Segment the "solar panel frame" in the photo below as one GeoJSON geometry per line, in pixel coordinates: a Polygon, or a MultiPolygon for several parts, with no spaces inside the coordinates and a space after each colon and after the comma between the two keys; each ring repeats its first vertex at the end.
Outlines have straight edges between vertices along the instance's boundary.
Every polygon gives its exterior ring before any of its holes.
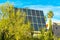
{"type": "Polygon", "coordinates": [[[45,22],[43,11],[39,10],[28,9],[22,8],[21,7],[22,14],[22,16],[24,11],[26,14],[26,19],[25,17],[26,21],[24,22],[30,21],[31,23],[31,27],[33,27],[34,31],[39,31],[41,27],[42,29],[44,27],[46,23],[45,22]]]}

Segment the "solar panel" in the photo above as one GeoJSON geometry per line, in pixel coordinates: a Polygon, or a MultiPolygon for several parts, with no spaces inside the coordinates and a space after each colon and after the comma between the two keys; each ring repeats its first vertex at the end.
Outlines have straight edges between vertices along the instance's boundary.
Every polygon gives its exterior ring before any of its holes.
{"type": "Polygon", "coordinates": [[[26,13],[26,22],[27,20],[31,22],[31,28],[32,26],[35,31],[39,31],[39,29],[44,27],[45,25],[45,21],[43,11],[39,10],[26,9],[21,9],[21,11],[26,13]]]}

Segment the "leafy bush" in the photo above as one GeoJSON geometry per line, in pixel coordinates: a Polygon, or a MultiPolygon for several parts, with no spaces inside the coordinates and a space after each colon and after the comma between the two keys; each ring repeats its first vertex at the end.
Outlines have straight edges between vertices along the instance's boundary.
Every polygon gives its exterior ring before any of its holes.
{"type": "Polygon", "coordinates": [[[0,21],[0,36],[1,34],[0,39],[3,40],[28,40],[32,37],[29,36],[31,36],[30,31],[31,33],[30,28],[30,22],[27,21],[26,23],[22,23],[25,21],[26,15],[23,11],[22,13],[19,9],[15,12],[15,10],[13,6],[14,5],[6,4],[8,3],[5,4],[1,6],[0,5],[1,8],[0,9],[2,13],[2,19],[0,21]],[[21,14],[23,13],[23,15],[21,14]]]}

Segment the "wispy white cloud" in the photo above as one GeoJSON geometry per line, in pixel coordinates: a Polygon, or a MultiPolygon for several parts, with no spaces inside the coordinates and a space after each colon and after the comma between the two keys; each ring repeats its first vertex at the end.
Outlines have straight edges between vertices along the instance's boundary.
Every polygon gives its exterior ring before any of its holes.
{"type": "Polygon", "coordinates": [[[53,22],[60,23],[60,20],[56,19],[52,19],[53,22]]]}
{"type": "Polygon", "coordinates": [[[26,8],[26,7],[30,9],[41,10],[45,11],[43,12],[46,13],[50,10],[54,11],[55,12],[53,13],[58,12],[60,11],[60,6],[53,6],[41,5],[28,5],[23,7],[26,8]]]}
{"type": "MultiPolygon", "coordinates": [[[[60,20],[53,18],[52,20],[53,24],[55,22],[56,23],[60,23],[60,20]]],[[[48,24],[48,20],[50,19],[47,19],[46,24],[48,24]]]]}
{"type": "Polygon", "coordinates": [[[28,5],[23,7],[26,8],[26,7],[30,9],[41,10],[43,10],[44,14],[47,15],[48,11],[52,10],[54,14],[53,21],[54,22],[60,22],[60,6],[56,6],[46,5],[28,5]]]}

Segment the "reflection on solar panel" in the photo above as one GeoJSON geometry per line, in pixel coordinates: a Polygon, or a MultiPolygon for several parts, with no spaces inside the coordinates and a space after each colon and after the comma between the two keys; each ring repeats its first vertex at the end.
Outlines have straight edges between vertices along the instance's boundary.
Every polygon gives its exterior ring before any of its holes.
{"type": "Polygon", "coordinates": [[[35,31],[38,31],[39,29],[44,27],[45,25],[45,23],[43,11],[38,10],[26,9],[20,9],[21,11],[26,13],[26,20],[29,20],[30,21],[32,26],[35,31]]]}

